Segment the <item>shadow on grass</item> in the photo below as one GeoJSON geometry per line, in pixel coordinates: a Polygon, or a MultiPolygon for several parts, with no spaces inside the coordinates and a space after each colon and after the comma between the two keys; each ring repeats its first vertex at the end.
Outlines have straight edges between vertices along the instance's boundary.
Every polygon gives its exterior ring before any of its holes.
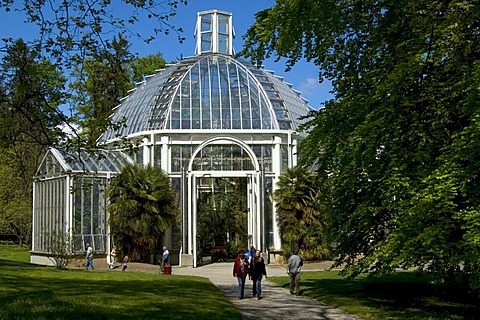
{"type": "Polygon", "coordinates": [[[155,274],[109,271],[59,270],[44,267],[32,268],[5,266],[0,266],[0,319],[191,319],[242,319],[239,312],[208,279],[188,276],[163,276],[155,274]]]}
{"type": "MultiPolygon", "coordinates": [[[[375,278],[362,277],[352,280],[345,279],[332,272],[303,272],[301,283],[302,293],[332,306],[341,308],[347,311],[369,319],[381,318],[396,319],[478,319],[480,299],[476,295],[470,294],[458,286],[450,286],[432,283],[433,278],[427,275],[420,277],[414,273],[406,272],[398,272],[385,277],[375,278]]],[[[288,289],[288,277],[284,282],[276,282],[288,289]]]]}

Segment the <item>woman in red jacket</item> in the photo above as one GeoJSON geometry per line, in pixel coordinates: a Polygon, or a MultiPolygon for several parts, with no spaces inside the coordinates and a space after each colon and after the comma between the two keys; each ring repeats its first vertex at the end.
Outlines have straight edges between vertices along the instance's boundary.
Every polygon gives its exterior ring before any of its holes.
{"type": "Polygon", "coordinates": [[[237,277],[238,283],[238,297],[239,299],[243,299],[244,295],[245,283],[246,277],[249,272],[249,264],[248,260],[245,256],[244,254],[244,250],[239,250],[237,258],[235,260],[233,268],[233,277],[237,277]]]}

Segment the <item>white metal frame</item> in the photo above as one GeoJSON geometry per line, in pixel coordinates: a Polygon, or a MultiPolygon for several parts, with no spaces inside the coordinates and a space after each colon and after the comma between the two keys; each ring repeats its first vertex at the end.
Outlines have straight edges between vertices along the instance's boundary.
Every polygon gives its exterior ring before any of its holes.
{"type": "Polygon", "coordinates": [[[231,137],[215,137],[205,141],[196,148],[190,159],[187,171],[187,194],[188,212],[187,216],[188,226],[188,253],[193,254],[193,267],[197,267],[197,245],[196,241],[197,233],[197,179],[203,177],[245,177],[249,179],[248,186],[252,193],[248,192],[248,233],[252,240],[255,247],[260,249],[262,232],[261,226],[264,224],[261,220],[264,216],[262,211],[263,201],[263,192],[261,184],[261,180],[262,176],[258,159],[249,146],[239,139],[231,137]],[[248,155],[254,166],[254,170],[242,171],[196,171],[192,170],[194,159],[203,148],[215,143],[230,144],[235,144],[241,147],[248,155]]]}

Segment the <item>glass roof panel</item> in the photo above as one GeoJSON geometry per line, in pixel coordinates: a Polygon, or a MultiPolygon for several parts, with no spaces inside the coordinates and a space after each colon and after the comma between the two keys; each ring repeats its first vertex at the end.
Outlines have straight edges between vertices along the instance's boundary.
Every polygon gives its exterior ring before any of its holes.
{"type": "Polygon", "coordinates": [[[298,118],[305,116],[311,109],[303,98],[280,78],[262,69],[257,68],[244,59],[235,59],[228,55],[209,53],[186,58],[142,82],[115,110],[112,119],[115,123],[125,119],[124,125],[114,130],[109,130],[100,138],[100,142],[150,130],[179,129],[220,129],[224,130],[239,129],[266,129],[297,130],[302,121],[298,118]]]}
{"type": "Polygon", "coordinates": [[[111,172],[116,173],[120,172],[122,168],[129,164],[133,163],[133,159],[123,152],[118,150],[96,150],[90,154],[83,150],[76,152],[67,152],[64,150],[52,148],[48,152],[39,168],[36,175],[37,177],[41,176],[46,177],[63,172],[79,173],[92,172],[111,172]]]}

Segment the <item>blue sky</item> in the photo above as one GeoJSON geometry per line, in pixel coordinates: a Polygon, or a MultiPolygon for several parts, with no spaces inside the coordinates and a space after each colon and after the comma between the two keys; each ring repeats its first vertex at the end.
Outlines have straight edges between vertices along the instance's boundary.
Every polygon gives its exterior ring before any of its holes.
{"type": "MultiPolygon", "coordinates": [[[[132,41],[131,51],[142,56],[154,53],[161,52],[167,61],[177,60],[181,56],[190,56],[194,54],[195,46],[195,40],[194,36],[196,15],[199,11],[216,9],[231,12],[233,16],[233,23],[235,31],[234,48],[237,52],[241,50],[243,43],[242,37],[254,22],[254,14],[259,11],[274,6],[275,0],[244,0],[240,1],[232,0],[189,0],[187,6],[179,5],[177,15],[171,19],[171,24],[183,28],[185,40],[181,45],[177,40],[177,35],[173,34],[166,36],[162,34],[148,44],[141,41],[132,41]]],[[[264,62],[265,69],[273,70],[275,74],[284,77],[284,81],[292,84],[294,89],[301,91],[302,95],[314,109],[318,109],[325,100],[332,98],[330,91],[331,87],[330,82],[318,83],[318,67],[304,61],[296,64],[290,72],[285,72],[285,63],[281,61],[275,63],[272,58],[264,62]]],[[[21,16],[0,10],[0,38],[9,37],[15,38],[20,37],[29,38],[35,36],[36,29],[24,24],[21,16]]],[[[136,26],[140,29],[145,28],[152,28],[148,20],[136,26]]],[[[123,15],[129,15],[123,9],[119,7],[119,11],[123,15]]]]}

